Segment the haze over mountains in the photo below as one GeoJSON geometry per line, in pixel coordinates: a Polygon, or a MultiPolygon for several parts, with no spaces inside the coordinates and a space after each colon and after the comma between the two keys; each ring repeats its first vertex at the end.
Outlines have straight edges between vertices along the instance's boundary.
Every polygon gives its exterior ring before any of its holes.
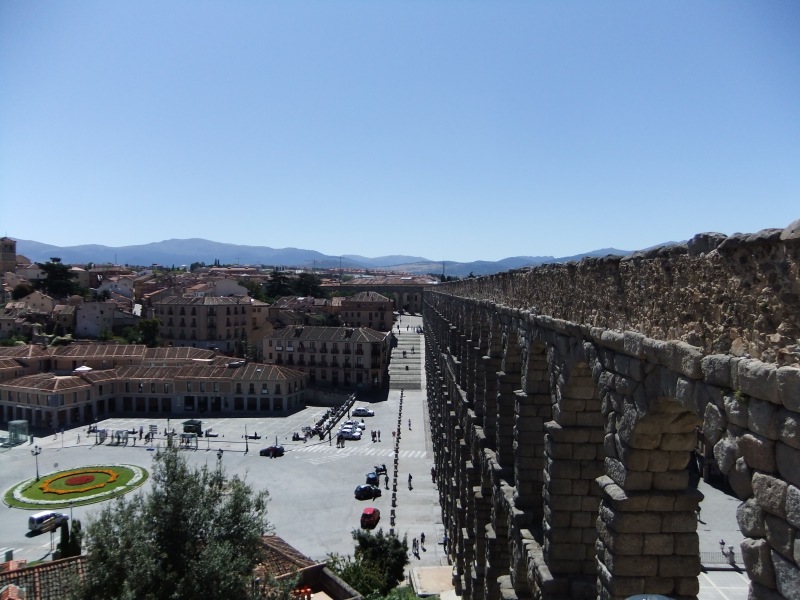
{"type": "Polygon", "coordinates": [[[384,269],[416,274],[434,273],[462,277],[472,274],[483,275],[547,263],[577,260],[587,256],[626,255],[631,252],[608,247],[569,257],[537,256],[508,257],[499,261],[475,261],[471,262],[435,261],[424,257],[400,255],[369,257],[354,255],[331,256],[312,250],[293,248],[276,249],[264,246],[250,246],[216,242],[198,238],[167,240],[140,245],[114,247],[92,244],[61,247],[30,240],[17,239],[17,252],[35,262],[45,262],[54,256],[69,264],[109,263],[144,266],[159,264],[166,266],[188,265],[195,262],[214,263],[217,259],[220,264],[262,265],[325,269],[384,269]]]}

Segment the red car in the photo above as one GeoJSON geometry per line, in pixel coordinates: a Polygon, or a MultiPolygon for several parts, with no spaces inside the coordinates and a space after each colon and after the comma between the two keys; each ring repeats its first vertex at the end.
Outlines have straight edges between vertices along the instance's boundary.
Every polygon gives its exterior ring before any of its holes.
{"type": "Polygon", "coordinates": [[[363,510],[361,517],[360,524],[362,528],[367,529],[372,529],[376,527],[380,519],[380,512],[378,508],[368,507],[363,510]]]}

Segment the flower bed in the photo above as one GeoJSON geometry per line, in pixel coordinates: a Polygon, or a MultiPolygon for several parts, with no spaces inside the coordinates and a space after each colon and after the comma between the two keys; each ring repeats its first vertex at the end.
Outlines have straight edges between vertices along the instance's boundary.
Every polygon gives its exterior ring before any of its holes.
{"type": "Polygon", "coordinates": [[[47,474],[39,481],[33,479],[21,482],[9,490],[3,498],[8,505],[24,508],[64,508],[71,504],[76,505],[88,504],[117,497],[133,490],[143,484],[149,475],[146,470],[137,465],[95,465],[47,474]]]}

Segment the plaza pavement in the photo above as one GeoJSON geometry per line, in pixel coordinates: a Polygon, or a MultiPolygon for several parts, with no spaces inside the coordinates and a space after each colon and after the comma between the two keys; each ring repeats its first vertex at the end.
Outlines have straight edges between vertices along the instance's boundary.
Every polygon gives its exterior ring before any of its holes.
{"type": "MultiPolygon", "coordinates": [[[[421,383],[418,389],[402,389],[391,388],[385,401],[358,400],[355,406],[369,406],[377,414],[365,420],[366,434],[361,441],[348,441],[342,449],[327,441],[291,442],[291,436],[305,425],[312,425],[328,409],[314,406],[282,418],[199,418],[220,437],[199,439],[198,450],[182,450],[192,464],[215,465],[219,448],[223,450],[222,463],[227,473],[243,476],[257,489],[266,489],[270,492],[269,518],[276,534],[313,559],[324,560],[328,554],[353,555],[352,530],[358,528],[360,512],[368,505],[381,509],[380,527],[407,536],[410,549],[412,539],[424,532],[427,540],[418,557],[410,556],[409,575],[419,593],[436,593],[447,587],[448,559],[441,544],[443,532],[438,494],[429,474],[433,459],[425,399],[424,364],[424,341],[420,334],[415,357],[420,361],[421,383]],[[382,497],[372,501],[355,501],[353,491],[375,464],[383,463],[389,468],[390,490],[385,490],[381,479],[382,497]],[[287,449],[285,457],[273,459],[258,456],[258,449],[273,444],[276,439],[287,449]],[[395,482],[392,428],[400,434],[397,477],[395,482]],[[381,430],[381,443],[370,442],[370,430],[381,430]],[[244,441],[245,426],[249,434],[257,433],[262,439],[244,441]],[[392,494],[396,483],[396,506],[392,506],[392,494]],[[408,473],[412,473],[412,490],[408,485],[408,473]],[[395,523],[391,524],[391,510],[395,509],[395,523]],[[431,589],[423,589],[430,580],[431,589]]],[[[705,494],[698,529],[703,561],[710,569],[700,575],[700,600],[746,600],[748,583],[746,575],[723,564],[719,557],[719,539],[735,546],[738,563],[741,567],[739,544],[742,538],[734,514],[739,501],[701,483],[701,491],[705,494]]],[[[63,435],[36,438],[34,443],[43,449],[38,457],[40,474],[78,466],[113,463],[132,464],[150,468],[155,450],[138,440],[126,446],[95,445],[95,435],[87,435],[85,426],[65,431],[63,435]]],[[[0,560],[6,550],[13,550],[14,558],[33,560],[48,559],[57,540],[47,534],[28,536],[26,519],[33,512],[6,507],[0,509],[0,560]]],[[[29,443],[14,448],[0,449],[0,489],[3,493],[18,482],[35,476],[35,461],[29,443]]],[[[160,433],[154,446],[163,446],[167,419],[134,418],[111,418],[97,424],[100,428],[117,429],[156,425],[160,433]]],[[[72,508],[73,516],[86,521],[108,502],[72,508]]],[[[197,415],[186,414],[169,420],[169,426],[180,430],[180,422],[197,415]]],[[[421,318],[404,316],[402,325],[422,325],[421,318]]],[[[149,480],[140,489],[145,493],[151,488],[149,480]]]]}

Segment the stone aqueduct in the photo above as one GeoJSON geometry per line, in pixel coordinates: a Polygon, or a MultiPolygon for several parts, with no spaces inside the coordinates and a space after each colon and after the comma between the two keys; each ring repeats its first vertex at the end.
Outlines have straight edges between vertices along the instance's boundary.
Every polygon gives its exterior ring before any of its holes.
{"type": "Polygon", "coordinates": [[[638,594],[662,594],[672,598],[694,598],[698,594],[700,565],[696,509],[703,496],[690,484],[689,461],[700,437],[713,448],[714,461],[742,502],[736,516],[745,539],[741,550],[754,598],[800,599],[800,223],[748,235],[701,234],[684,244],[618,257],[544,266],[426,288],[424,301],[427,394],[443,518],[458,588],[468,600],[592,598],[621,599],[638,594]]]}

